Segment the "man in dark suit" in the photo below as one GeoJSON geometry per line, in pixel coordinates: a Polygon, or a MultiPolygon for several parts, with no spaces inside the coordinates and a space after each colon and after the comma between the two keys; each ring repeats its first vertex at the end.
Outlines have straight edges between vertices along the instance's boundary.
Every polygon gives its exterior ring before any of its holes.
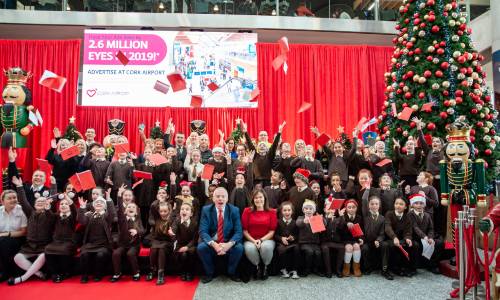
{"type": "Polygon", "coordinates": [[[215,269],[214,262],[215,257],[227,255],[228,259],[228,265],[227,270],[229,278],[234,281],[241,281],[236,274],[236,269],[243,253],[242,238],[242,228],[240,219],[239,208],[227,203],[228,199],[228,193],[225,188],[219,187],[213,192],[213,200],[214,204],[204,206],[202,210],[199,228],[200,241],[197,248],[198,254],[203,264],[206,275],[202,279],[203,284],[212,281],[215,269]]]}
{"type": "MultiPolygon", "coordinates": [[[[37,197],[44,196],[53,195],[57,193],[57,187],[55,184],[55,179],[51,176],[51,187],[50,189],[45,186],[46,175],[43,171],[39,170],[35,170],[32,175],[31,183],[27,182],[24,182],[23,185],[27,199],[31,206],[34,207],[34,204],[37,197]]],[[[9,183],[11,182],[13,177],[20,177],[16,164],[17,154],[16,150],[10,148],[8,152],[8,157],[9,161],[8,168],[8,173],[9,183]]],[[[15,186],[11,188],[15,190],[15,186]]]]}
{"type": "Polygon", "coordinates": [[[171,132],[167,131],[163,138],[164,138],[164,146],[166,150],[170,147],[177,149],[176,150],[177,156],[177,160],[182,161],[180,162],[184,163],[187,154],[187,150],[185,146],[185,137],[184,133],[180,132],[175,133],[175,144],[171,144],[170,142],[171,132]]]}

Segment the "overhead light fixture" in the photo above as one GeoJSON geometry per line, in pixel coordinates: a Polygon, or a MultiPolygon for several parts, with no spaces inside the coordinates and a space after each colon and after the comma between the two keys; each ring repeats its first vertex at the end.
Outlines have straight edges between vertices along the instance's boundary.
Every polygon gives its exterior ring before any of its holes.
{"type": "Polygon", "coordinates": [[[272,16],[276,16],[276,14],[277,14],[275,9],[273,9],[271,13],[272,16]]]}
{"type": "Polygon", "coordinates": [[[163,2],[160,2],[159,7],[159,9],[163,10],[165,8],[163,2]]]}
{"type": "Polygon", "coordinates": [[[214,13],[215,12],[218,12],[219,10],[219,8],[217,4],[215,4],[213,8],[214,13]]]}
{"type": "Polygon", "coordinates": [[[375,2],[371,2],[373,3],[368,7],[368,10],[372,10],[374,8],[375,4],[375,2]]]}

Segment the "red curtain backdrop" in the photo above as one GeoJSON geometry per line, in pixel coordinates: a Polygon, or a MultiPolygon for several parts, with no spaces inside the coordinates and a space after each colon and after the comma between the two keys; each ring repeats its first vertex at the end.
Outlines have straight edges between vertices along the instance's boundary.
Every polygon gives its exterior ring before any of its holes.
{"type": "MultiPolygon", "coordinates": [[[[28,81],[27,86],[32,92],[34,106],[39,109],[44,122],[42,127],[36,127],[30,134],[28,143],[29,149],[18,150],[18,165],[25,168],[25,174],[31,174],[33,168],[37,168],[36,163],[36,158],[44,158],[49,147],[52,136],[52,131],[54,127],[64,128],[67,124],[70,117],[76,113],[77,86],[80,61],[80,40],[53,41],[23,40],[0,40],[0,70],[6,70],[11,67],[20,67],[32,73],[32,78],[28,81]],[[67,82],[61,93],[56,92],[38,84],[45,69],[67,78],[67,82]]],[[[1,150],[0,164],[4,169],[8,162],[6,149],[1,150]]],[[[7,78],[2,74],[0,78],[0,85],[3,89],[7,82],[7,78]]]]}
{"type": "MultiPolygon", "coordinates": [[[[89,127],[95,127],[99,141],[107,134],[107,120],[118,118],[126,122],[125,134],[130,140],[132,150],[139,152],[142,147],[137,135],[139,123],[145,123],[147,135],[157,119],[165,127],[169,118],[172,118],[178,130],[188,133],[190,120],[200,119],[207,121],[207,132],[210,136],[213,144],[219,141],[218,129],[223,130],[228,136],[234,126],[234,120],[239,117],[248,122],[250,135],[256,136],[259,130],[267,130],[271,137],[277,130],[281,121],[288,121],[284,133],[284,140],[291,142],[298,138],[303,138],[309,143],[314,141],[309,127],[314,125],[333,136],[337,136],[336,129],[339,125],[346,126],[346,132],[350,133],[361,117],[370,118],[376,116],[384,99],[384,74],[392,53],[392,47],[332,45],[291,45],[288,57],[288,71],[286,75],[282,70],[274,71],[271,66],[273,60],[280,52],[277,44],[258,43],[257,47],[258,55],[258,79],[260,91],[259,109],[226,108],[210,108],[206,109],[178,108],[100,107],[88,107],[76,106],[77,82],[79,67],[80,41],[0,41],[0,70],[13,66],[19,66],[33,73],[33,77],[28,84],[33,93],[34,105],[39,108],[44,118],[43,128],[36,128],[31,135],[29,143],[31,150],[19,159],[19,165],[25,165],[26,171],[29,175],[37,157],[43,157],[49,148],[52,135],[52,129],[55,125],[64,130],[70,116],[75,115],[77,119],[76,124],[82,133],[89,127]],[[61,94],[38,85],[39,79],[45,69],[69,79],[61,94]],[[297,115],[297,111],[304,101],[312,104],[312,109],[297,115]]],[[[2,167],[6,165],[6,150],[2,154],[2,167]]],[[[0,76],[0,86],[6,85],[6,77],[0,76]]]]}
{"type": "Polygon", "coordinates": [[[392,47],[366,46],[316,45],[290,45],[290,51],[288,55],[288,70],[286,75],[282,69],[275,71],[272,67],[272,61],[279,53],[279,48],[277,44],[270,44],[262,43],[257,45],[258,55],[258,77],[261,95],[258,111],[258,123],[260,127],[275,132],[283,119],[288,123],[283,135],[285,140],[291,142],[298,138],[302,138],[308,143],[314,141],[309,126],[318,126],[320,131],[328,133],[332,136],[337,136],[337,126],[345,126],[346,133],[351,133],[354,127],[362,117],[370,118],[378,115],[384,100],[384,76],[393,51],[392,47]],[[304,102],[312,103],[312,108],[300,114],[296,113],[304,102]]]}

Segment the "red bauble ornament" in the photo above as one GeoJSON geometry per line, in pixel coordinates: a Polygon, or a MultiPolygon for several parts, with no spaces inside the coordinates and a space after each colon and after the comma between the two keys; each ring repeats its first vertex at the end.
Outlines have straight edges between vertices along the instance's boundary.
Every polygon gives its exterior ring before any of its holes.
{"type": "Polygon", "coordinates": [[[400,133],[404,130],[400,127],[399,127],[395,130],[399,133],[400,133]]]}
{"type": "Polygon", "coordinates": [[[464,23],[459,26],[459,30],[464,31],[467,29],[467,28],[465,23],[464,23]]]}
{"type": "Polygon", "coordinates": [[[424,92],[420,92],[418,95],[419,98],[421,99],[425,98],[425,93],[424,92]]]}
{"type": "Polygon", "coordinates": [[[442,47],[445,47],[446,46],[446,42],[444,41],[442,41],[438,44],[442,47]]]}
{"type": "Polygon", "coordinates": [[[432,72],[429,70],[425,70],[423,76],[424,74],[424,77],[428,78],[432,76],[432,72]]]}
{"type": "MultiPolygon", "coordinates": [[[[474,148],[474,152],[476,156],[478,155],[479,151],[477,148],[474,148]]],[[[470,137],[470,141],[473,143],[475,140],[475,138],[474,137],[470,137]]]]}
{"type": "Polygon", "coordinates": [[[440,116],[442,119],[446,119],[448,116],[446,112],[442,112],[441,111],[440,116]]]}
{"type": "Polygon", "coordinates": [[[461,64],[465,63],[466,59],[464,56],[459,56],[457,59],[457,61],[461,64]]]}
{"type": "Polygon", "coordinates": [[[495,129],[492,128],[490,131],[491,136],[492,135],[495,135],[496,133],[495,129]]]}
{"type": "Polygon", "coordinates": [[[406,92],[404,96],[406,99],[410,99],[412,96],[413,95],[409,92],[406,92]]]}
{"type": "Polygon", "coordinates": [[[471,111],[472,114],[477,114],[478,112],[479,111],[475,108],[471,109],[471,111]]]}
{"type": "Polygon", "coordinates": [[[440,29],[439,26],[435,25],[433,26],[432,26],[431,30],[434,34],[435,33],[439,32],[440,29]]]}
{"type": "Polygon", "coordinates": [[[444,54],[445,50],[442,48],[438,48],[440,49],[437,49],[436,53],[440,55],[444,54]]]}
{"type": "Polygon", "coordinates": [[[444,70],[448,68],[449,67],[449,63],[447,62],[442,62],[440,66],[442,70],[443,68],[444,70]]]}
{"type": "Polygon", "coordinates": [[[426,27],[426,23],[422,23],[418,26],[422,29],[426,27]]]}
{"type": "Polygon", "coordinates": [[[478,121],[476,124],[477,127],[482,128],[484,125],[482,121],[478,121]]]}
{"type": "Polygon", "coordinates": [[[456,100],[456,104],[461,104],[463,102],[463,98],[461,97],[456,97],[455,102],[456,100]]]}
{"type": "Polygon", "coordinates": [[[384,126],[383,129],[384,132],[386,132],[390,129],[389,128],[388,126],[384,126]]]}
{"type": "Polygon", "coordinates": [[[431,122],[427,124],[427,129],[430,130],[434,130],[436,126],[435,125],[435,124],[431,122]]]}
{"type": "Polygon", "coordinates": [[[396,30],[400,30],[401,26],[399,24],[395,26],[395,28],[396,30]]]}
{"type": "Polygon", "coordinates": [[[468,70],[464,67],[463,67],[459,69],[459,71],[461,74],[465,74],[467,71],[468,70]]]}
{"type": "Polygon", "coordinates": [[[448,100],[446,100],[443,102],[444,106],[449,107],[450,105],[450,101],[448,100]]]}
{"type": "Polygon", "coordinates": [[[468,86],[468,82],[465,80],[464,79],[461,83],[462,86],[467,87],[468,86]]]}
{"type": "Polygon", "coordinates": [[[404,21],[405,24],[409,24],[410,20],[409,18],[406,18],[404,21]]]}
{"type": "Polygon", "coordinates": [[[426,59],[427,61],[432,62],[433,58],[432,56],[427,56],[426,59]]]}
{"type": "Polygon", "coordinates": [[[475,129],[470,129],[470,133],[469,131],[470,135],[474,136],[476,132],[475,133],[475,129]]]}
{"type": "Polygon", "coordinates": [[[449,91],[448,90],[444,90],[442,93],[443,95],[447,97],[448,95],[449,97],[449,91]]]}
{"type": "Polygon", "coordinates": [[[429,15],[427,19],[428,22],[434,22],[435,20],[435,15],[429,15]]]}
{"type": "Polygon", "coordinates": [[[427,6],[431,6],[435,5],[435,1],[433,0],[428,0],[426,3],[427,6]]]}
{"type": "Polygon", "coordinates": [[[492,153],[491,149],[487,149],[484,151],[485,155],[490,156],[492,153]]]}
{"type": "Polygon", "coordinates": [[[470,67],[468,67],[466,72],[469,76],[470,75],[473,73],[473,69],[470,67]]]}
{"type": "Polygon", "coordinates": [[[420,55],[422,51],[421,50],[420,48],[416,48],[414,52],[416,53],[414,54],[420,55]]]}
{"type": "Polygon", "coordinates": [[[417,19],[414,19],[414,25],[419,25],[421,21],[419,18],[415,18],[417,19]]]}
{"type": "Polygon", "coordinates": [[[413,77],[414,73],[414,72],[410,70],[411,71],[409,71],[405,74],[409,77],[413,77]]]}
{"type": "Polygon", "coordinates": [[[407,148],[406,147],[402,147],[401,150],[402,153],[406,154],[407,152],[407,148]]]}
{"type": "Polygon", "coordinates": [[[455,91],[455,95],[458,97],[464,96],[463,95],[463,90],[458,89],[458,90],[455,91]]]}
{"type": "Polygon", "coordinates": [[[405,108],[409,105],[407,103],[403,103],[402,106],[404,108],[405,108]]]}
{"type": "MultiPolygon", "coordinates": [[[[438,69],[435,73],[436,77],[440,78],[443,77],[443,72],[439,70],[438,69]]],[[[441,48],[440,50],[442,50],[441,48]]]]}
{"type": "Polygon", "coordinates": [[[408,49],[411,49],[413,47],[413,43],[412,42],[408,42],[406,45],[407,50],[408,49]]]}
{"type": "Polygon", "coordinates": [[[416,125],[416,123],[412,121],[413,122],[410,122],[409,126],[411,127],[409,128],[414,128],[416,125]]]}

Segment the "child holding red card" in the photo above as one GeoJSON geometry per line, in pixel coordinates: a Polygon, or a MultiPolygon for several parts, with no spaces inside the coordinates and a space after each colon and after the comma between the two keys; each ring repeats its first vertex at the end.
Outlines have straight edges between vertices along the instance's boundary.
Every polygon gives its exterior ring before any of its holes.
{"type": "Polygon", "coordinates": [[[110,163],[106,158],[105,148],[99,145],[97,147],[93,147],[82,160],[79,165],[86,170],[90,170],[97,186],[101,187],[105,187],[105,176],[110,163]]]}
{"type": "Polygon", "coordinates": [[[406,276],[410,277],[416,274],[416,270],[410,268],[409,259],[406,258],[402,250],[408,252],[412,246],[412,235],[413,233],[411,220],[407,212],[407,203],[401,196],[395,199],[394,210],[387,212],[385,216],[385,233],[389,240],[387,241],[390,249],[390,256],[393,260],[390,264],[394,273],[400,276],[406,276]]]}
{"type": "MultiPolygon", "coordinates": [[[[143,182],[135,188],[135,192],[137,200],[136,202],[139,207],[141,211],[140,217],[143,224],[148,225],[147,221],[149,216],[149,208],[151,204],[155,198],[155,194],[154,181],[150,178],[144,178],[143,182]]],[[[144,163],[135,163],[135,170],[145,172],[151,174],[151,176],[155,169],[155,165],[151,163],[149,159],[153,152],[152,148],[146,147],[143,154],[144,159],[144,163]]],[[[140,180],[137,175],[135,174],[136,180],[140,180]]]]}
{"type": "Polygon", "coordinates": [[[320,233],[313,233],[310,222],[310,218],[316,214],[316,203],[311,200],[307,199],[303,202],[302,211],[304,215],[297,218],[296,223],[299,233],[298,242],[302,256],[304,254],[303,276],[307,277],[312,271],[320,276],[321,260],[320,233]]]}
{"type": "Polygon", "coordinates": [[[394,175],[394,169],[392,161],[386,156],[385,149],[385,143],[382,141],[377,141],[373,147],[373,152],[369,155],[369,159],[371,167],[373,174],[373,181],[376,188],[378,184],[379,179],[382,175],[386,173],[393,177],[394,175]]]}
{"type": "Polygon", "coordinates": [[[364,232],[364,237],[365,239],[361,249],[364,267],[364,274],[368,275],[380,264],[377,262],[381,262],[382,272],[380,274],[388,280],[394,280],[388,269],[388,245],[385,239],[385,220],[384,216],[380,214],[381,199],[377,196],[373,196],[368,199],[369,214],[363,218],[364,232]]]}
{"type": "Polygon", "coordinates": [[[420,147],[416,147],[416,141],[410,136],[406,142],[405,147],[406,153],[402,153],[403,150],[401,149],[399,141],[394,139],[394,162],[398,169],[398,173],[400,180],[404,180],[403,187],[408,186],[412,187],[417,184],[416,180],[417,178],[422,160],[422,151],[420,147]]]}
{"type": "Polygon", "coordinates": [[[331,208],[332,204],[332,202],[336,199],[346,199],[346,195],[344,191],[341,186],[342,186],[341,176],[337,173],[332,173],[331,177],[330,178],[330,192],[324,200],[324,211],[326,218],[331,217],[334,213],[337,217],[339,215],[337,211],[335,211],[331,208]]]}
{"type": "Polygon", "coordinates": [[[299,279],[299,276],[297,272],[299,266],[300,256],[300,251],[298,243],[297,245],[298,233],[298,228],[295,221],[292,217],[294,208],[291,202],[285,201],[280,206],[281,217],[278,221],[274,238],[278,246],[276,246],[278,255],[279,266],[282,278],[286,278],[299,279]]]}
{"type": "Polygon", "coordinates": [[[345,246],[344,265],[342,273],[342,276],[347,277],[351,275],[351,259],[353,262],[353,273],[355,277],[360,277],[362,274],[360,269],[361,251],[361,247],[364,242],[363,232],[360,236],[355,230],[359,226],[361,226],[362,218],[357,212],[358,208],[358,204],[355,199],[350,199],[344,202],[345,208],[345,212],[339,219],[338,229],[340,234],[341,239],[345,246]]]}
{"type": "MultiPolygon", "coordinates": [[[[62,191],[69,178],[76,173],[78,166],[80,162],[80,159],[77,155],[64,160],[61,155],[61,152],[68,148],[72,146],[70,141],[66,139],[59,139],[58,142],[52,141],[51,148],[48,152],[46,156],[46,160],[53,166],[52,175],[55,177],[58,191],[62,191]]],[[[57,135],[56,133],[56,138],[58,138],[57,135]]]]}

